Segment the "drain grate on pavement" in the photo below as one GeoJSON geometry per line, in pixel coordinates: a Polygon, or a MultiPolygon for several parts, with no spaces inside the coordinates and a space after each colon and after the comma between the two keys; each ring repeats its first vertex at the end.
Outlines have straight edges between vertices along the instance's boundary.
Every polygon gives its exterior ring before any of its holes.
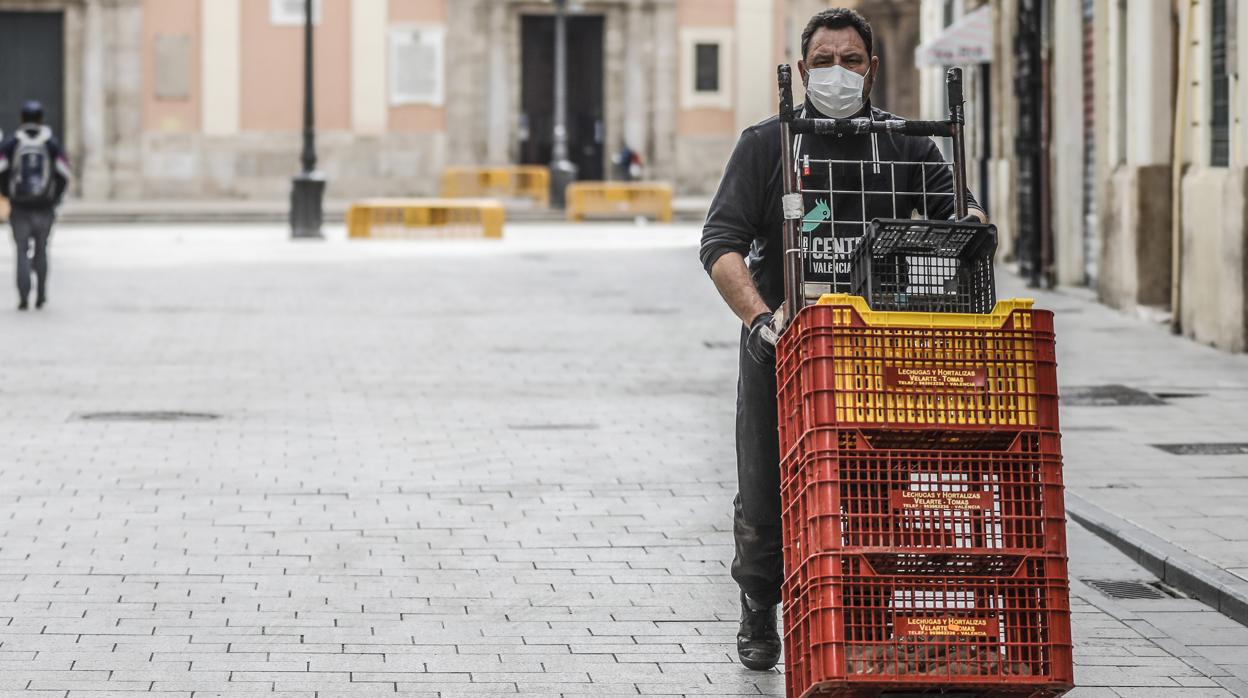
{"type": "Polygon", "coordinates": [[[1165,401],[1150,393],[1123,385],[1113,384],[1109,385],[1072,387],[1061,390],[1060,400],[1067,406],[1155,406],[1166,405],[1165,401]]]}
{"type": "Polygon", "coordinates": [[[78,420],[96,422],[205,422],[220,419],[221,415],[212,413],[180,411],[103,411],[82,413],[75,415],[78,420]]]}
{"type": "Polygon", "coordinates": [[[1248,443],[1181,443],[1177,444],[1152,444],[1153,447],[1171,454],[1180,456],[1193,455],[1248,455],[1248,443]]]}
{"type": "Polygon", "coordinates": [[[1083,582],[1108,597],[1116,599],[1155,599],[1180,598],[1179,594],[1165,587],[1158,582],[1151,583],[1133,580],[1084,579],[1083,582]]]}

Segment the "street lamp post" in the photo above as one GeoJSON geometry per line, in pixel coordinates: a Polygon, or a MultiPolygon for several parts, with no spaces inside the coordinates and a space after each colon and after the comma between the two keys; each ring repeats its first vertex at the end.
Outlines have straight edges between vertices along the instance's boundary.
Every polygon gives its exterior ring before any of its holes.
{"type": "Polygon", "coordinates": [[[577,178],[577,166],[568,159],[567,107],[567,43],[566,18],[567,0],[555,0],[555,34],[554,117],[551,171],[551,205],[562,209],[565,205],[565,188],[577,178]]]}
{"type": "Polygon", "coordinates": [[[293,180],[290,221],[293,239],[322,239],[321,227],[323,220],[323,199],[326,183],[323,173],[316,170],[317,160],[315,145],[313,69],[314,63],[313,40],[313,0],[305,0],[304,47],[304,85],[303,142],[301,157],[302,170],[293,180]]]}

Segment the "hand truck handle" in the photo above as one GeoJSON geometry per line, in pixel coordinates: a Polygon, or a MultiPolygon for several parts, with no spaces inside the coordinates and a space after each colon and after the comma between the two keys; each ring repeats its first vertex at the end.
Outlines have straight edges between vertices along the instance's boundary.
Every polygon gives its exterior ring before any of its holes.
{"type": "Polygon", "coordinates": [[[800,134],[831,135],[845,135],[871,133],[890,133],[913,136],[931,136],[949,138],[953,136],[954,124],[943,121],[913,121],[900,119],[874,120],[864,117],[847,119],[796,118],[791,121],[791,133],[800,134]]]}
{"type": "Polygon", "coordinates": [[[779,102],[779,113],[781,121],[791,121],[793,117],[792,77],[790,65],[782,64],[778,68],[779,102]]]}
{"type": "Polygon", "coordinates": [[[946,77],[947,94],[949,105],[949,122],[952,128],[951,136],[953,151],[954,197],[957,220],[963,220],[968,214],[968,207],[966,183],[965,144],[964,138],[965,124],[963,81],[962,68],[954,67],[948,70],[946,77]]]}

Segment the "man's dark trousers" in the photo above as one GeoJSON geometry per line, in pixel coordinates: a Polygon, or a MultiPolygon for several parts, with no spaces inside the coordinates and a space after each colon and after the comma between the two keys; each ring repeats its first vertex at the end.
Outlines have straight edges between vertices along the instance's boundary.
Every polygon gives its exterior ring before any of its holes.
{"type": "Polygon", "coordinates": [[[735,557],[731,569],[734,580],[757,603],[770,606],[779,603],[784,576],[780,502],[780,459],[777,425],[777,388],[774,362],[758,363],[745,351],[748,329],[743,329],[739,360],[740,368],[737,403],[736,434],[738,493],[734,503],[735,557]]]}
{"type": "Polygon", "coordinates": [[[29,250],[32,243],[34,247],[33,262],[34,271],[38,280],[38,299],[46,297],[48,270],[47,246],[55,215],[51,208],[31,208],[14,206],[10,214],[10,220],[16,245],[17,269],[17,285],[20,299],[27,299],[31,289],[31,260],[29,250]]]}

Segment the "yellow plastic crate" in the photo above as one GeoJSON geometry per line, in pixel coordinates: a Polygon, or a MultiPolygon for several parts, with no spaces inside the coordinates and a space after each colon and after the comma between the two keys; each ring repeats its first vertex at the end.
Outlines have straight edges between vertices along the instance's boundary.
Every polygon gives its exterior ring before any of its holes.
{"type": "Polygon", "coordinates": [[[999,300],[991,313],[986,314],[889,311],[873,311],[864,297],[845,294],[824,294],[817,301],[816,305],[844,306],[850,308],[870,326],[886,327],[981,328],[999,328],[1007,322],[1016,310],[1031,310],[1034,305],[1034,299],[1015,299],[999,300]]]}
{"type": "Polygon", "coordinates": [[[990,315],[872,311],[861,297],[830,295],[802,311],[784,335],[778,352],[782,426],[788,444],[812,427],[928,429],[1029,429],[1058,430],[1055,344],[1051,312],[1033,309],[1031,299],[1001,300],[990,315]]]}

